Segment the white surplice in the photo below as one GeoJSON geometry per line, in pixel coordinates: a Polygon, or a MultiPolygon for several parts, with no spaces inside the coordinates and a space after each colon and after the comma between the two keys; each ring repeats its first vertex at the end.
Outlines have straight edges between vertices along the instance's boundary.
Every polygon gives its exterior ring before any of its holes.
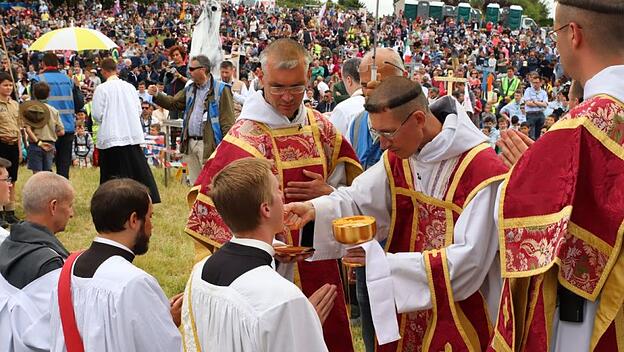
{"type": "MultiPolygon", "coordinates": [[[[494,183],[478,192],[459,217],[454,230],[454,244],[446,248],[451,285],[456,300],[464,300],[479,289],[485,295],[491,317],[494,322],[501,288],[500,267],[497,259],[498,241],[494,212],[498,183],[494,183]]],[[[374,254],[382,251],[375,251],[367,257],[367,283],[377,338],[384,343],[394,340],[393,326],[397,325],[395,313],[387,308],[395,307],[401,313],[430,309],[432,305],[424,259],[421,252],[401,253],[388,253],[380,258],[374,254]]],[[[355,215],[368,215],[376,218],[377,226],[376,240],[381,241],[387,239],[391,219],[392,203],[388,177],[382,160],[356,178],[351,186],[340,188],[330,195],[312,200],[316,213],[314,240],[315,253],[312,260],[338,258],[344,255],[345,248],[332,237],[331,221],[337,218],[355,215]]],[[[409,160],[413,175],[417,175],[414,186],[415,190],[442,200],[449,179],[462,154],[488,139],[472,123],[463,109],[456,102],[458,114],[447,115],[441,132],[418,153],[411,156],[409,160]]],[[[379,246],[374,240],[370,245],[379,246]]]]}
{"type": "Polygon", "coordinates": [[[14,352],[29,351],[48,351],[50,347],[49,320],[49,307],[52,288],[56,285],[60,273],[60,269],[48,273],[32,282],[20,290],[13,286],[0,275],[0,351],[14,352]]]}
{"type": "MultiPolygon", "coordinates": [[[[72,275],[71,280],[72,297],[77,326],[83,341],[85,352],[139,352],[143,351],[158,352],[173,352],[182,351],[181,335],[173,322],[169,308],[169,302],[156,279],[120,256],[112,256],[100,265],[92,278],[83,278],[72,275]]],[[[58,291],[55,286],[50,304],[51,344],[51,351],[61,352],[66,350],[65,342],[60,318],[58,302],[58,291]]]]}
{"type": "MultiPolygon", "coordinates": [[[[185,337],[186,351],[221,351],[254,352],[290,351],[307,352],[318,352],[327,351],[324,341],[321,323],[314,308],[298,287],[278,274],[273,268],[267,265],[260,266],[245,273],[232,282],[229,286],[217,286],[204,281],[201,276],[204,265],[208,257],[195,265],[186,287],[182,310],[183,328],[185,337]]],[[[240,240],[239,244],[250,245],[268,252],[273,251],[240,240]]]]}
{"type": "Polygon", "coordinates": [[[98,132],[96,145],[98,149],[107,149],[113,147],[144,144],[144,134],[140,123],[141,109],[141,103],[135,89],[131,84],[119,79],[117,76],[111,76],[103,83],[98,86],[93,94],[92,109],[92,115],[94,119],[100,126],[98,132]]]}
{"type": "MultiPolygon", "coordinates": [[[[585,351],[589,350],[591,337],[593,330],[595,315],[599,304],[600,296],[595,302],[587,300],[585,304],[583,323],[578,323],[572,322],[560,321],[559,316],[559,309],[556,310],[553,319],[553,325],[551,336],[551,351],[561,352],[576,351],[585,351]]],[[[584,100],[600,94],[607,94],[624,103],[624,65],[617,65],[608,67],[601,71],[586,82],[584,88],[584,100]]]]}

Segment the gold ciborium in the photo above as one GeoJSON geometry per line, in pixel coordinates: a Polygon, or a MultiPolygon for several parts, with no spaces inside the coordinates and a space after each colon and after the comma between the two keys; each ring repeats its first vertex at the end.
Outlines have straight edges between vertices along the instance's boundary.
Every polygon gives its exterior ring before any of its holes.
{"type": "MultiPolygon", "coordinates": [[[[332,221],[332,226],[335,239],[342,244],[351,245],[358,245],[369,241],[373,239],[376,233],[376,222],[374,217],[368,216],[352,216],[337,219],[332,221]]],[[[362,264],[349,262],[343,258],[342,262],[345,266],[352,267],[359,267],[363,265],[362,264]]]]}

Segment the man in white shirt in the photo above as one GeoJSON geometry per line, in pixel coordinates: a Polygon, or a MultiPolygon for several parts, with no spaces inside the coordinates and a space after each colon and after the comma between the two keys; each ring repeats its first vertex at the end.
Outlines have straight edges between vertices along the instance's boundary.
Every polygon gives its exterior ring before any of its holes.
{"type": "Polygon", "coordinates": [[[97,138],[97,146],[99,150],[100,176],[100,185],[113,178],[121,178],[125,177],[137,180],[149,188],[151,197],[153,203],[160,203],[160,196],[152,173],[148,165],[140,145],[144,143],[144,135],[140,120],[141,112],[141,103],[134,86],[118,78],[116,64],[113,59],[108,58],[101,61],[101,72],[106,81],[97,87],[94,94],[92,104],[92,115],[96,122],[100,125],[97,138]]]}
{"type": "Polygon", "coordinates": [[[210,196],[223,220],[236,235],[215,253],[196,265],[187,284],[182,308],[184,338],[186,351],[240,351],[258,352],[287,351],[312,352],[327,351],[323,336],[321,321],[328,316],[336,297],[336,286],[326,284],[307,299],[297,286],[279,275],[275,270],[273,241],[275,234],[283,230],[283,195],[269,162],[258,158],[245,158],[232,162],[214,177],[211,185],[210,196]]]}
{"type": "Polygon", "coordinates": [[[514,99],[507,104],[501,109],[500,113],[506,117],[510,122],[513,116],[518,116],[518,122],[521,123],[526,121],[526,118],[522,110],[522,92],[518,91],[514,93],[514,99]]]}
{"type": "Polygon", "coordinates": [[[180,320],[181,295],[169,302],[155,278],[132,264],[134,258],[147,252],[151,235],[153,206],[147,188],[132,179],[114,179],[99,186],[91,200],[91,215],[98,235],[87,251],[71,254],[61,271],[58,286],[53,289],[50,307],[51,352],[72,351],[67,346],[81,346],[83,351],[96,352],[127,352],[150,351],[175,352],[182,350],[181,336],[176,327],[180,320]]]}
{"type": "Polygon", "coordinates": [[[323,96],[326,91],[329,90],[329,86],[324,82],[323,78],[319,76],[318,78],[317,76],[317,88],[320,94],[320,96],[323,96]]]}
{"type": "Polygon", "coordinates": [[[542,82],[542,78],[538,75],[534,75],[531,79],[531,86],[526,89],[524,93],[523,100],[525,104],[526,120],[529,124],[531,129],[530,135],[534,140],[538,139],[541,133],[541,129],[545,120],[544,110],[545,111],[548,105],[548,97],[546,91],[541,88],[542,82]]]}
{"type": "Polygon", "coordinates": [[[141,101],[151,103],[153,98],[146,90],[147,86],[145,81],[138,82],[138,86],[137,93],[141,101]]]}
{"type": "Polygon", "coordinates": [[[365,100],[362,91],[360,82],[359,67],[361,60],[360,58],[352,58],[344,61],[342,68],[342,80],[347,91],[350,97],[337,105],[332,112],[329,119],[339,132],[346,136],[348,128],[352,120],[364,111],[363,105],[365,100]]]}

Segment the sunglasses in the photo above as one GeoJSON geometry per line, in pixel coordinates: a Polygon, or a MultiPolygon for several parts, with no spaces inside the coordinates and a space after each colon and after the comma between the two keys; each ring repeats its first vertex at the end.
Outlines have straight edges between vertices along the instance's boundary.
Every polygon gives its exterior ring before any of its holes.
{"type": "Polygon", "coordinates": [[[189,69],[188,67],[189,72],[192,72],[198,69],[204,68],[203,66],[191,67],[189,65],[189,69]]]}

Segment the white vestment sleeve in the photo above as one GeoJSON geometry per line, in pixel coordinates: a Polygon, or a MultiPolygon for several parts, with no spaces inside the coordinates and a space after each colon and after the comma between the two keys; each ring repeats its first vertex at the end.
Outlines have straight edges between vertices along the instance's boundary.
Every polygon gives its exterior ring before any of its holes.
{"type": "MultiPolygon", "coordinates": [[[[454,232],[454,244],[446,248],[449,273],[455,300],[460,301],[467,298],[479,289],[493,265],[498,265],[494,261],[498,251],[498,238],[494,212],[497,193],[499,183],[495,183],[480,191],[462,212],[456,224],[454,232]]],[[[394,287],[396,309],[400,313],[424,310],[432,307],[430,291],[422,252],[406,253],[387,254],[387,259],[390,266],[394,287]]]]}
{"type": "Polygon", "coordinates": [[[126,336],[119,336],[118,340],[124,351],[130,352],[149,351],[173,352],[182,351],[182,345],[181,336],[173,321],[169,308],[169,303],[162,290],[155,279],[150,276],[142,276],[132,280],[120,298],[121,305],[120,316],[113,321],[118,325],[117,332],[125,332],[126,336]]]}
{"type": "Polygon", "coordinates": [[[332,220],[343,217],[357,215],[367,215],[375,217],[377,222],[377,230],[376,239],[380,241],[387,239],[391,216],[391,196],[385,167],[382,159],[355,179],[351,186],[339,188],[329,195],[317,198],[312,200],[316,213],[314,235],[314,243],[315,253],[311,260],[322,260],[339,258],[343,255],[344,247],[334,239],[332,229],[332,220]]]}
{"type": "Polygon", "coordinates": [[[301,297],[287,301],[268,310],[263,314],[259,323],[261,343],[263,347],[262,352],[283,351],[314,352],[318,352],[327,351],[323,335],[322,327],[320,321],[316,312],[306,297],[302,296],[301,297]]]}
{"type": "Polygon", "coordinates": [[[97,122],[98,126],[102,124],[102,119],[104,114],[105,106],[104,106],[106,101],[105,96],[106,93],[103,87],[97,87],[93,95],[92,104],[92,108],[91,112],[93,119],[97,122]]]}

